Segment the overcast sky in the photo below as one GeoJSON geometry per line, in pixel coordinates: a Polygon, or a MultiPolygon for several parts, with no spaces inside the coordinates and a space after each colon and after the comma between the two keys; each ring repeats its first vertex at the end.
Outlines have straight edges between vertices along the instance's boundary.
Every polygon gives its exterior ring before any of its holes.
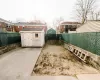
{"type": "Polygon", "coordinates": [[[46,21],[47,22],[50,24],[57,18],[62,17],[67,21],[73,20],[74,6],[76,2],[76,0],[0,0],[0,17],[7,20],[15,21],[16,19],[19,20],[19,19],[29,21],[34,20],[34,18],[46,21]]]}

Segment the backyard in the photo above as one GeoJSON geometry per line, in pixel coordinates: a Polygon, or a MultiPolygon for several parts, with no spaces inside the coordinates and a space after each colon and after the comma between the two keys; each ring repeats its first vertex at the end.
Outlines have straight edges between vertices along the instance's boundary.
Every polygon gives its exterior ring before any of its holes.
{"type": "Polygon", "coordinates": [[[41,53],[37,61],[33,70],[33,71],[32,75],[34,76],[38,75],[36,76],[42,76],[46,75],[53,76],[57,76],[61,75],[66,76],[68,75],[73,76],[80,74],[95,74],[99,73],[99,71],[91,66],[92,65],[89,65],[83,62],[79,59],[73,54],[71,53],[62,46],[64,45],[50,45],[46,44],[44,48],[43,48],[41,53]]]}

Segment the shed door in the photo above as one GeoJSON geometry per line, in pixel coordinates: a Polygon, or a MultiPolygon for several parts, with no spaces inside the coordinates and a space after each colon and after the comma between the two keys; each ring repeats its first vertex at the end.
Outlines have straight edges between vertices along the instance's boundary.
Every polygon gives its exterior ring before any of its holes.
{"type": "Polygon", "coordinates": [[[33,42],[33,37],[32,33],[25,33],[24,36],[24,45],[27,46],[32,46],[33,42]]]}
{"type": "Polygon", "coordinates": [[[33,45],[34,46],[40,46],[41,44],[41,40],[40,36],[41,38],[40,33],[34,33],[33,36],[34,34],[33,45]]]}

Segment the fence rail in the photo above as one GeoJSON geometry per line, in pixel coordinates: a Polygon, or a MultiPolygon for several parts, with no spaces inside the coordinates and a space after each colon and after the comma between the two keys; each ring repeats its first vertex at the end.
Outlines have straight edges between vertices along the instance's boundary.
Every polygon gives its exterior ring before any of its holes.
{"type": "Polygon", "coordinates": [[[45,37],[45,41],[52,40],[61,40],[62,37],[61,34],[46,34],[45,37]]]}
{"type": "Polygon", "coordinates": [[[89,33],[76,33],[68,34],[66,33],[62,34],[62,39],[65,41],[63,42],[69,43],[76,46],[88,51],[89,51],[95,54],[100,55],[100,33],[98,32],[93,32],[89,33]]]}
{"type": "Polygon", "coordinates": [[[0,47],[3,46],[5,46],[11,44],[16,43],[21,41],[20,34],[18,33],[0,33],[0,47]]]}

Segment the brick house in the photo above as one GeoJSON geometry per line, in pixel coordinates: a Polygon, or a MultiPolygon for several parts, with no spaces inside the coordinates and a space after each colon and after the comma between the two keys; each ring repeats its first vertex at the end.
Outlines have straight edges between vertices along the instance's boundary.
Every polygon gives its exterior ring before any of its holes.
{"type": "Polygon", "coordinates": [[[14,25],[14,30],[17,32],[21,31],[23,28],[40,28],[44,29],[45,33],[47,30],[47,25],[42,23],[30,22],[20,22],[18,23],[14,23],[15,27],[14,25]]]}
{"type": "Polygon", "coordinates": [[[13,32],[14,32],[14,30],[13,25],[14,27],[13,23],[12,23],[9,21],[5,20],[1,18],[0,19],[0,32],[10,32],[8,31],[13,32]]]}
{"type": "Polygon", "coordinates": [[[58,28],[57,26],[57,32],[60,33],[75,33],[77,28],[80,27],[81,24],[78,22],[62,22],[58,28]]]}
{"type": "Polygon", "coordinates": [[[1,18],[0,19],[0,32],[18,32],[22,30],[24,28],[36,28],[36,27],[44,29],[45,33],[47,30],[47,25],[39,22],[38,23],[36,22],[23,22],[13,23],[9,21],[5,20],[1,18]]]}

